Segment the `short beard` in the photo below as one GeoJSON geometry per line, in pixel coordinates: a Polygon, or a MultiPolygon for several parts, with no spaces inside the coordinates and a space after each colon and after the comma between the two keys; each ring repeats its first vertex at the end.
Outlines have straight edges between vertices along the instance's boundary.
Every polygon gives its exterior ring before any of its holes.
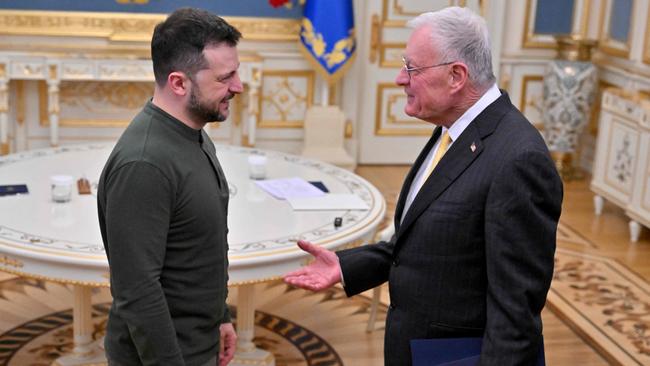
{"type": "MultiPolygon", "coordinates": [[[[189,103],[187,107],[187,111],[194,120],[201,123],[220,122],[227,120],[227,116],[221,113],[218,109],[214,110],[208,107],[200,102],[200,93],[196,87],[192,87],[190,95],[189,103]]],[[[228,96],[223,99],[227,100],[231,98],[231,96],[228,96]]]]}

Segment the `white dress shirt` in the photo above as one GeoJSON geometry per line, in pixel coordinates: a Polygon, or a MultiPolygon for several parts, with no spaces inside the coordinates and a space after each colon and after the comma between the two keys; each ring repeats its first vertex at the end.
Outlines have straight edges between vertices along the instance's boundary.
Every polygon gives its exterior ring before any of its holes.
{"type": "MultiPolygon", "coordinates": [[[[449,129],[442,127],[442,134],[447,130],[452,142],[448,147],[449,150],[454,142],[477,116],[492,103],[502,95],[495,83],[491,88],[486,91],[479,100],[468,109],[465,112],[460,118],[453,123],[449,129]]],[[[441,138],[439,138],[429,152],[427,156],[420,166],[418,171],[411,184],[401,217],[400,222],[403,220],[417,194],[427,179],[426,172],[431,163],[434,156],[439,147],[441,138]]]]}

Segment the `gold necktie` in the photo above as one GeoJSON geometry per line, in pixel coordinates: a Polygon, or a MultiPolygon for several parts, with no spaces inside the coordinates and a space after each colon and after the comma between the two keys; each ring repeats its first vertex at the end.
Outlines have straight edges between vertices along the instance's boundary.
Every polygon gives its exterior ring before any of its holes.
{"type": "Polygon", "coordinates": [[[443,156],[447,150],[449,146],[452,141],[448,133],[448,131],[444,131],[440,138],[440,143],[438,148],[433,158],[431,163],[426,172],[425,179],[426,180],[432,172],[443,156]]]}

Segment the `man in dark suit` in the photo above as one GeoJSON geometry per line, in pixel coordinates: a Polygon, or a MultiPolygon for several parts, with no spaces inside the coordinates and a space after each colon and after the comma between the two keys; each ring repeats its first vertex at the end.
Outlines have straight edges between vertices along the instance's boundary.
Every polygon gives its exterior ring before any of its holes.
{"type": "Polygon", "coordinates": [[[405,180],[395,212],[395,235],[389,241],[333,253],[307,242],[299,242],[299,246],[316,257],[314,263],[284,276],[287,283],[315,291],[321,290],[341,281],[349,297],[388,281],[391,301],[386,321],[385,340],[385,364],[390,365],[411,365],[410,339],[483,337],[480,365],[533,365],[542,344],[541,313],[552,278],[557,224],[561,212],[562,184],[541,135],[511,103],[506,93],[497,88],[492,70],[489,40],[484,20],[467,9],[454,7],[423,14],[409,23],[414,29],[407,43],[403,66],[396,80],[407,95],[406,113],[437,126],[405,180]]]}

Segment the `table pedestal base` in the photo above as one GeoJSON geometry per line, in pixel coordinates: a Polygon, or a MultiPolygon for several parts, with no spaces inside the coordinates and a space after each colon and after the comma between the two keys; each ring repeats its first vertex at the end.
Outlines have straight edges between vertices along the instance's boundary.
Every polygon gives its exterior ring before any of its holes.
{"type": "Polygon", "coordinates": [[[275,366],[275,361],[274,357],[270,352],[257,348],[253,342],[254,333],[255,307],[254,298],[255,284],[246,284],[238,287],[237,306],[237,334],[238,338],[237,347],[234,358],[230,365],[237,366],[251,365],[262,366],[275,366]]]}
{"type": "Polygon", "coordinates": [[[275,362],[274,357],[270,352],[259,349],[255,349],[249,352],[237,352],[234,358],[228,366],[248,366],[252,365],[259,366],[275,366],[275,362]]]}
{"type": "Polygon", "coordinates": [[[91,352],[85,355],[70,354],[59,358],[52,363],[52,366],[107,366],[107,361],[103,347],[100,346],[99,342],[103,342],[103,338],[88,347],[91,352]]]}
{"type": "Polygon", "coordinates": [[[73,289],[74,296],[73,311],[73,337],[74,347],[72,353],[59,358],[53,362],[52,366],[98,366],[107,364],[104,350],[102,346],[103,338],[93,342],[92,336],[93,332],[91,295],[92,287],[75,285],[73,289]]]}

